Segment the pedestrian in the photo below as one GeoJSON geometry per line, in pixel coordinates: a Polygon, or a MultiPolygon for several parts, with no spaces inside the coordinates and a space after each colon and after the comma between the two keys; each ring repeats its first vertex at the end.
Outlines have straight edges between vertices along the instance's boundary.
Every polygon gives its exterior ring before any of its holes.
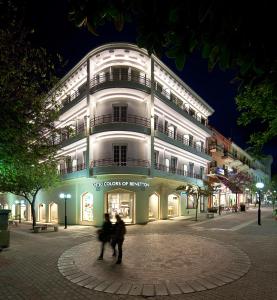
{"type": "Polygon", "coordinates": [[[98,260],[103,260],[103,258],[105,246],[106,243],[110,243],[111,239],[112,228],[112,224],[110,220],[110,215],[107,213],[105,213],[104,216],[104,222],[101,229],[99,230],[98,231],[98,238],[101,242],[101,252],[99,258],[98,256],[98,260]]]}
{"type": "Polygon", "coordinates": [[[118,248],[118,255],[116,264],[121,264],[122,258],[122,247],[124,240],[124,236],[126,233],[126,229],[124,221],[121,218],[118,214],[114,217],[116,217],[116,223],[114,224],[112,240],[113,254],[116,258],[116,244],[118,248]]]}

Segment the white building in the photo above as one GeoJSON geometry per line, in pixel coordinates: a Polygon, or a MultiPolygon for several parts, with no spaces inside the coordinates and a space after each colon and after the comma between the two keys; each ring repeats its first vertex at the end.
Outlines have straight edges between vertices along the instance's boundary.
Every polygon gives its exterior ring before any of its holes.
{"type": "MultiPolygon", "coordinates": [[[[54,142],[62,145],[58,152],[60,172],[63,176],[63,185],[57,189],[39,194],[37,200],[37,216],[39,221],[63,223],[65,213],[63,200],[58,198],[61,192],[72,195],[67,201],[68,224],[85,224],[100,225],[103,220],[103,212],[110,212],[113,218],[116,212],[121,214],[126,223],[145,223],[152,219],[164,219],[194,213],[194,201],[182,193],[176,192],[176,187],[189,182],[201,185],[207,171],[207,163],[211,161],[211,157],[206,150],[206,140],[211,133],[207,126],[209,116],[213,113],[213,109],[157,58],[134,45],[122,43],[104,45],[93,50],[80,61],[59,83],[55,90],[61,91],[57,99],[62,105],[61,113],[56,125],[62,134],[54,138],[54,142]]],[[[205,200],[201,199],[200,210],[205,211],[205,200]]],[[[31,217],[26,206],[26,220],[31,217]]]]}

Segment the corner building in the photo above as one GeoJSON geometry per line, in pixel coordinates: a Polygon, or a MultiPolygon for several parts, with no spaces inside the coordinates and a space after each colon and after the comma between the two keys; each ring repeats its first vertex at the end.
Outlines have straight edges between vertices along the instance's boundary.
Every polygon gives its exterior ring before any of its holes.
{"type": "MultiPolygon", "coordinates": [[[[134,45],[122,43],[104,45],[93,50],[76,65],[60,82],[53,93],[57,91],[57,99],[62,105],[59,119],[56,124],[61,133],[52,139],[61,146],[58,152],[59,164],[59,171],[63,179],[62,186],[47,192],[43,191],[37,196],[37,221],[64,223],[64,200],[59,198],[60,193],[71,193],[71,199],[67,199],[67,214],[68,224],[101,225],[103,220],[103,213],[109,212],[113,219],[118,212],[127,224],[145,223],[153,219],[166,219],[195,213],[194,198],[188,198],[184,193],[176,192],[177,187],[186,183],[202,185],[207,172],[207,164],[213,160],[206,149],[206,140],[212,134],[207,125],[209,116],[213,113],[213,109],[157,58],[134,45]]],[[[25,210],[26,220],[31,216],[27,204],[20,203],[21,208],[15,207],[14,210],[25,210]]],[[[203,198],[200,202],[200,210],[205,211],[208,200],[203,198]]]]}

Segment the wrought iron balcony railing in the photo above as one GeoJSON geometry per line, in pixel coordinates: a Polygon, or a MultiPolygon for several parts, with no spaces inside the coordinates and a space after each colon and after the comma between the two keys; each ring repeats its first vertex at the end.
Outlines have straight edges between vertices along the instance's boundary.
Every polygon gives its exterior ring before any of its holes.
{"type": "Polygon", "coordinates": [[[72,138],[79,135],[80,134],[84,134],[85,132],[85,124],[81,124],[74,128],[68,127],[70,128],[63,128],[59,130],[59,134],[55,136],[50,137],[49,140],[52,145],[59,145],[63,142],[72,138]]]}
{"type": "Polygon", "coordinates": [[[78,164],[74,166],[69,166],[65,168],[59,170],[59,174],[62,175],[63,175],[86,169],[86,164],[84,163],[80,163],[82,164],[78,164]]]}
{"type": "Polygon", "coordinates": [[[155,91],[158,96],[160,95],[163,97],[164,97],[170,102],[174,103],[174,104],[188,115],[189,115],[203,125],[207,127],[208,125],[207,120],[198,116],[194,111],[190,110],[186,107],[184,106],[183,101],[182,101],[175,96],[173,98],[173,95],[166,90],[157,86],[155,87],[155,91]]]}
{"type": "Polygon", "coordinates": [[[90,80],[90,89],[94,90],[95,89],[101,85],[108,83],[119,82],[128,84],[133,83],[141,85],[146,87],[149,88],[151,87],[151,81],[145,76],[134,74],[125,74],[114,72],[106,74],[96,75],[90,80]]]}
{"type": "Polygon", "coordinates": [[[194,178],[198,179],[202,179],[203,177],[203,175],[194,173],[193,172],[189,172],[182,169],[175,168],[171,166],[168,166],[160,164],[155,163],[154,168],[155,166],[155,169],[165,172],[173,174],[181,175],[182,176],[194,178]]]}
{"type": "Polygon", "coordinates": [[[117,117],[112,114],[107,114],[105,115],[99,116],[95,116],[91,119],[90,124],[91,127],[94,127],[105,124],[117,123],[121,123],[136,124],[145,127],[150,128],[150,120],[147,118],[130,114],[123,116],[117,117]]]}
{"type": "Polygon", "coordinates": [[[161,125],[157,125],[156,127],[155,125],[155,129],[160,132],[163,133],[170,138],[178,141],[185,145],[190,147],[196,149],[196,151],[201,152],[207,154],[209,153],[207,149],[198,145],[197,144],[197,143],[186,138],[182,135],[173,131],[168,129],[161,125]]]}
{"type": "Polygon", "coordinates": [[[147,160],[131,158],[129,158],[124,161],[116,161],[112,158],[104,158],[106,159],[93,160],[91,163],[91,168],[96,167],[110,167],[108,166],[115,167],[138,167],[149,168],[149,161],[147,160]]]}

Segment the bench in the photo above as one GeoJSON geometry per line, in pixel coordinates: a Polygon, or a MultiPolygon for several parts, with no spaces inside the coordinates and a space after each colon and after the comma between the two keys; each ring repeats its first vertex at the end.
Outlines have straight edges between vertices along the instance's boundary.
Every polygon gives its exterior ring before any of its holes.
{"type": "Polygon", "coordinates": [[[58,225],[46,224],[41,224],[34,226],[34,232],[37,233],[43,231],[47,231],[48,228],[52,228],[53,227],[55,232],[59,231],[58,230],[58,225]]]}
{"type": "Polygon", "coordinates": [[[214,213],[209,213],[209,211],[206,215],[207,218],[214,218],[214,213]]]}

